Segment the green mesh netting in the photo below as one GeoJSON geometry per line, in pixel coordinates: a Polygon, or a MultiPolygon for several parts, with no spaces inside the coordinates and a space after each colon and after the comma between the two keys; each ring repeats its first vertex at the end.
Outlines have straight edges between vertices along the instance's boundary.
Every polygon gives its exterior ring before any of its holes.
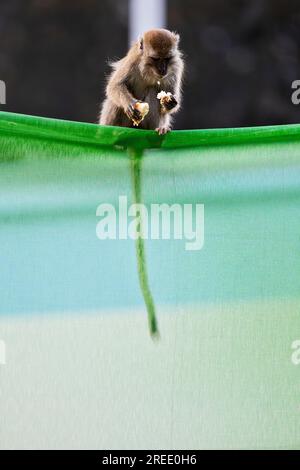
{"type": "Polygon", "coordinates": [[[296,340],[300,337],[300,125],[253,128],[177,131],[161,138],[152,132],[77,123],[0,113],[0,244],[1,248],[0,291],[0,336],[9,338],[10,349],[15,358],[13,370],[8,369],[1,407],[4,422],[11,423],[0,434],[3,448],[22,441],[19,409],[25,409],[28,417],[39,416],[31,433],[31,442],[57,446],[60,438],[68,445],[85,446],[85,435],[88,447],[165,448],[246,448],[296,448],[300,442],[298,419],[299,399],[299,372],[296,340]],[[185,240],[99,240],[96,236],[96,209],[101,202],[117,206],[121,194],[131,202],[179,204],[205,204],[205,242],[201,251],[185,251],[185,240]],[[69,393],[82,387],[75,381],[79,369],[88,399],[82,409],[79,396],[70,404],[69,393]],[[51,394],[64,406],[63,418],[43,405],[51,394]],[[34,404],[13,385],[17,376],[29,391],[38,391],[34,404]],[[160,332],[160,341],[155,344],[149,339],[145,319],[147,311],[151,333],[160,332]],[[68,428],[76,407],[81,429],[68,428]],[[33,367],[25,373],[20,358],[27,354],[33,367]],[[45,431],[58,422],[56,439],[45,431]],[[63,386],[51,379],[51,371],[57,371],[63,386]],[[57,368],[62,362],[64,373],[60,376],[57,368]],[[5,400],[21,406],[6,407],[5,400]],[[106,432],[100,432],[104,421],[106,432]]]}

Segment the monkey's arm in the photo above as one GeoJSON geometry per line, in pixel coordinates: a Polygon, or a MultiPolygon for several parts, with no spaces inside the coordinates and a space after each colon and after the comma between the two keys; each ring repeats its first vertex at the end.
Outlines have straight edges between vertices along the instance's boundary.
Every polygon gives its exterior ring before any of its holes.
{"type": "Polygon", "coordinates": [[[140,112],[133,107],[139,100],[136,99],[129,90],[128,85],[128,77],[130,72],[130,68],[124,64],[115,70],[111,76],[106,90],[107,97],[118,107],[123,109],[130,119],[135,119],[137,122],[140,118],[140,112]]]}
{"type": "Polygon", "coordinates": [[[160,118],[159,125],[159,127],[155,130],[160,134],[158,135],[163,135],[170,131],[172,128],[172,123],[171,119],[172,119],[169,113],[162,113],[160,118]]]}
{"type": "Polygon", "coordinates": [[[172,95],[171,99],[170,99],[164,103],[163,110],[164,113],[172,114],[178,112],[181,106],[181,100],[182,90],[181,92],[184,67],[183,59],[179,59],[177,72],[171,77],[167,86],[167,92],[171,93],[172,95]]]}

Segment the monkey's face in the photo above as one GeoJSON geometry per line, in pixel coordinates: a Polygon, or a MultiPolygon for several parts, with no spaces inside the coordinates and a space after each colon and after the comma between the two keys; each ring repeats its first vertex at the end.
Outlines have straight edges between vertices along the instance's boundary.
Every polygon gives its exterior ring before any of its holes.
{"type": "Polygon", "coordinates": [[[162,78],[166,76],[168,72],[169,65],[172,59],[172,57],[162,57],[152,56],[148,58],[148,62],[147,63],[148,67],[154,71],[158,78],[162,78]]]}
{"type": "Polygon", "coordinates": [[[170,73],[175,66],[177,54],[178,54],[178,36],[166,30],[152,30],[145,34],[143,40],[141,41],[140,48],[142,56],[141,63],[142,74],[149,80],[154,82],[164,78],[170,73]]]}
{"type": "Polygon", "coordinates": [[[141,66],[142,72],[145,78],[149,81],[154,83],[164,78],[169,75],[172,71],[174,64],[176,60],[176,54],[172,51],[168,51],[167,55],[160,55],[151,49],[150,53],[144,50],[141,66]]]}

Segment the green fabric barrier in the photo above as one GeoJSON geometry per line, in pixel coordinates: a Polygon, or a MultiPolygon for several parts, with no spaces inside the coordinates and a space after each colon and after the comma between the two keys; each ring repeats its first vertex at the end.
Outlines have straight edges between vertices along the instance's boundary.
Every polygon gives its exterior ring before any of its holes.
{"type": "Polygon", "coordinates": [[[124,128],[99,126],[95,124],[82,123],[74,122],[1,112],[0,117],[0,130],[2,135],[17,136],[24,136],[28,138],[38,138],[48,140],[84,145],[109,146],[119,145],[146,148],[184,148],[210,145],[241,144],[265,142],[291,141],[300,139],[300,124],[290,125],[245,128],[198,130],[174,131],[165,136],[158,136],[156,132],[124,128]]]}
{"type": "MultiPolygon", "coordinates": [[[[34,139],[41,141],[52,151],[51,145],[66,145],[75,147],[76,156],[85,155],[86,149],[92,147],[100,147],[107,152],[114,148],[122,148],[124,153],[129,149],[133,150],[132,154],[136,153],[136,160],[133,164],[133,185],[135,195],[134,199],[136,203],[142,202],[141,189],[135,189],[140,187],[141,169],[135,170],[143,156],[142,150],[162,148],[168,150],[181,150],[205,146],[236,145],[245,145],[270,142],[274,143],[297,140],[300,134],[300,126],[296,125],[264,128],[207,130],[193,131],[181,131],[173,132],[163,137],[158,136],[155,132],[147,131],[138,131],[134,129],[106,127],[90,124],[84,124],[43,118],[2,113],[0,123],[0,131],[2,135],[2,141],[9,140],[8,145],[2,145],[2,159],[22,157],[22,147],[19,140],[25,139],[26,147],[34,139]]],[[[139,239],[137,248],[138,268],[142,290],[148,310],[150,330],[151,334],[157,334],[157,329],[153,303],[147,279],[146,268],[146,261],[143,243],[139,239]]],[[[215,165],[220,167],[218,160],[215,165]]]]}
{"type": "Polygon", "coordinates": [[[6,340],[14,366],[3,366],[7,379],[1,383],[2,399],[0,409],[5,425],[0,431],[0,447],[17,446],[117,448],[296,448],[300,445],[299,418],[299,371],[295,343],[300,337],[299,317],[300,311],[300,125],[187,131],[175,131],[162,138],[152,132],[0,113],[0,339],[6,340]],[[203,203],[205,207],[205,245],[199,252],[185,252],[183,240],[147,240],[143,243],[130,240],[99,241],[96,237],[96,207],[103,201],[117,206],[119,195],[126,195],[130,201],[150,203],[203,203]],[[160,342],[150,341],[145,323],[146,304],[151,332],[160,331],[160,342]],[[16,377],[37,399],[25,401],[22,387],[15,387],[16,377]],[[36,423],[28,433],[23,433],[27,415],[36,423]],[[70,403],[69,396],[84,387],[84,407],[79,391],[70,403]],[[48,397],[55,397],[58,408],[53,411],[48,397]],[[24,371],[24,353],[30,366],[24,371]]]}

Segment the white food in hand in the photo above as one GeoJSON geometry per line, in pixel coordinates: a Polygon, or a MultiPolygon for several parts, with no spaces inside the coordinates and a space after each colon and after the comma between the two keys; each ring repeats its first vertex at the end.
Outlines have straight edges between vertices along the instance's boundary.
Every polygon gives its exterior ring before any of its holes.
{"type": "Polygon", "coordinates": [[[169,101],[172,99],[172,93],[168,92],[162,91],[157,94],[157,99],[161,100],[160,101],[164,100],[169,101]]]}

